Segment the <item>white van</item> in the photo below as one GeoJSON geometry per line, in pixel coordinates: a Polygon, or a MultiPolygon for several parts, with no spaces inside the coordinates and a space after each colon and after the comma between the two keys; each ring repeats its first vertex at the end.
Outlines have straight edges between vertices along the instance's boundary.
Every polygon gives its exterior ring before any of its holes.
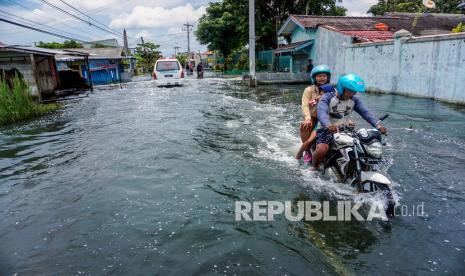
{"type": "Polygon", "coordinates": [[[156,86],[182,86],[184,79],[184,72],[182,67],[180,63],[177,59],[160,59],[156,61],[152,75],[153,78],[156,82],[156,86]]]}

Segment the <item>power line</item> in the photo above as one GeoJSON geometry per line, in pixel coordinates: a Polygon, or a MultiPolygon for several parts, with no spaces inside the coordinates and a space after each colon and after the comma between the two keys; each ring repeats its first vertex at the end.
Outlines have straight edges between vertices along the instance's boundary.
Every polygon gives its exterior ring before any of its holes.
{"type": "Polygon", "coordinates": [[[57,28],[50,27],[34,21],[20,17],[18,16],[5,11],[0,10],[0,13],[6,14],[8,16],[17,18],[23,22],[30,24],[31,24],[36,27],[48,28],[50,30],[57,32],[62,33],[78,37],[81,37],[82,39],[89,40],[93,40],[83,36],[76,34],[75,34],[57,29],[57,28]]]}
{"type": "Polygon", "coordinates": [[[192,31],[192,29],[193,25],[189,24],[188,20],[186,23],[187,24],[182,25],[186,27],[186,28],[182,30],[185,30],[187,32],[187,36],[188,50],[188,55],[190,55],[190,31],[192,31]]]}
{"type": "Polygon", "coordinates": [[[98,23],[108,29],[115,32],[121,34],[119,35],[123,35],[123,34],[113,29],[108,27],[104,24],[91,17],[91,16],[86,14],[73,6],[62,0],[59,1],[61,2],[68,6],[74,10],[87,17],[97,23],[98,23]]]}
{"type": "Polygon", "coordinates": [[[86,23],[99,29],[112,34],[120,36],[121,35],[112,31],[107,30],[101,27],[91,23],[90,21],[87,21],[73,14],[68,12],[57,6],[48,2],[49,1],[43,0],[39,0],[42,2],[64,13],[69,15],[70,16],[86,23]]]}
{"type": "Polygon", "coordinates": [[[35,27],[29,26],[19,23],[15,22],[2,18],[0,18],[0,21],[19,26],[25,28],[48,34],[51,35],[67,39],[75,40],[75,41],[87,43],[88,42],[83,40],[70,37],[68,36],[55,33],[45,30],[40,29],[35,27]]]}
{"type": "MultiPolygon", "coordinates": [[[[49,24],[49,25],[38,23],[37,24],[45,26],[48,28],[57,29],[52,26],[59,24],[57,23],[59,23],[71,29],[79,31],[88,35],[96,35],[91,33],[90,33],[81,29],[75,28],[63,22],[68,20],[67,19],[65,20],[59,21],[55,21],[55,24],[49,24]]],[[[27,7],[17,2],[12,0],[7,0],[14,4],[24,9],[32,12],[33,13],[37,13],[37,10],[34,10],[27,7]]],[[[12,34],[26,31],[28,30],[21,30],[23,31],[9,32],[8,33],[12,34]]],[[[85,37],[81,35],[79,35],[77,36],[83,37],[85,37]]],[[[28,20],[32,22],[34,21],[28,20]]],[[[63,31],[61,32],[65,32],[67,31],[63,31]]]]}
{"type": "MultiPolygon", "coordinates": [[[[106,9],[111,6],[111,7],[115,7],[123,4],[127,4],[130,0],[118,0],[111,3],[86,11],[87,14],[95,14],[101,12],[101,11],[106,9]]],[[[55,26],[59,24],[61,24],[75,30],[79,30],[79,31],[89,35],[95,35],[94,33],[90,33],[81,29],[78,29],[74,27],[68,25],[63,23],[68,21],[74,19],[70,17],[61,20],[53,21],[49,24],[46,24],[46,26],[55,26]]],[[[38,10],[33,10],[17,2],[12,0],[7,0],[25,9],[35,13],[38,10]]],[[[133,38],[132,36],[128,35],[129,38],[133,38]]],[[[88,22],[84,20],[85,23],[90,23],[88,22]]],[[[94,24],[89,24],[92,25],[94,24]]]]}

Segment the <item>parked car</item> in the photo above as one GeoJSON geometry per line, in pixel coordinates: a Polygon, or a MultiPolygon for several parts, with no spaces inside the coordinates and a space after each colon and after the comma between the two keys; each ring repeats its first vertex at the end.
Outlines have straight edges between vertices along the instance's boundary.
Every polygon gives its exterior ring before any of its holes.
{"type": "Polygon", "coordinates": [[[177,59],[160,59],[156,61],[152,75],[153,78],[156,82],[156,86],[182,86],[184,79],[184,72],[182,67],[180,63],[177,59]]]}

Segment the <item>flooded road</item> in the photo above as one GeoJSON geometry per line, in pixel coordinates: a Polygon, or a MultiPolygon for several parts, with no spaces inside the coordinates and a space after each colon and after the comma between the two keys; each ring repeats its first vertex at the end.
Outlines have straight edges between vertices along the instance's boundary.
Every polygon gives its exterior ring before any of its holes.
{"type": "Polygon", "coordinates": [[[465,110],[429,100],[386,95],[364,95],[363,99],[378,115],[389,113],[386,155],[394,161],[388,174],[394,182],[399,204],[410,206],[423,204],[427,216],[397,216],[388,223],[372,222],[291,222],[278,215],[273,222],[234,222],[234,204],[235,200],[332,200],[350,198],[351,192],[339,185],[320,180],[293,159],[299,146],[300,98],[304,86],[262,86],[252,90],[238,81],[215,79],[191,80],[181,88],[155,88],[152,82],[129,83],[124,89],[95,91],[87,97],[70,102],[59,112],[31,122],[0,129],[0,275],[122,275],[195,275],[214,274],[309,275],[317,273],[340,274],[456,274],[465,272],[465,110]]]}

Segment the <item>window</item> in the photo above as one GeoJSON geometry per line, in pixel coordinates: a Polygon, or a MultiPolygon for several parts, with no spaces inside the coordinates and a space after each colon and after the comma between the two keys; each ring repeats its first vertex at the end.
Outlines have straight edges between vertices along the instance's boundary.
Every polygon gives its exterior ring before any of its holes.
{"type": "Polygon", "coordinates": [[[158,62],[156,67],[156,71],[168,71],[179,70],[179,66],[177,61],[160,61],[162,62],[158,62]]]}

